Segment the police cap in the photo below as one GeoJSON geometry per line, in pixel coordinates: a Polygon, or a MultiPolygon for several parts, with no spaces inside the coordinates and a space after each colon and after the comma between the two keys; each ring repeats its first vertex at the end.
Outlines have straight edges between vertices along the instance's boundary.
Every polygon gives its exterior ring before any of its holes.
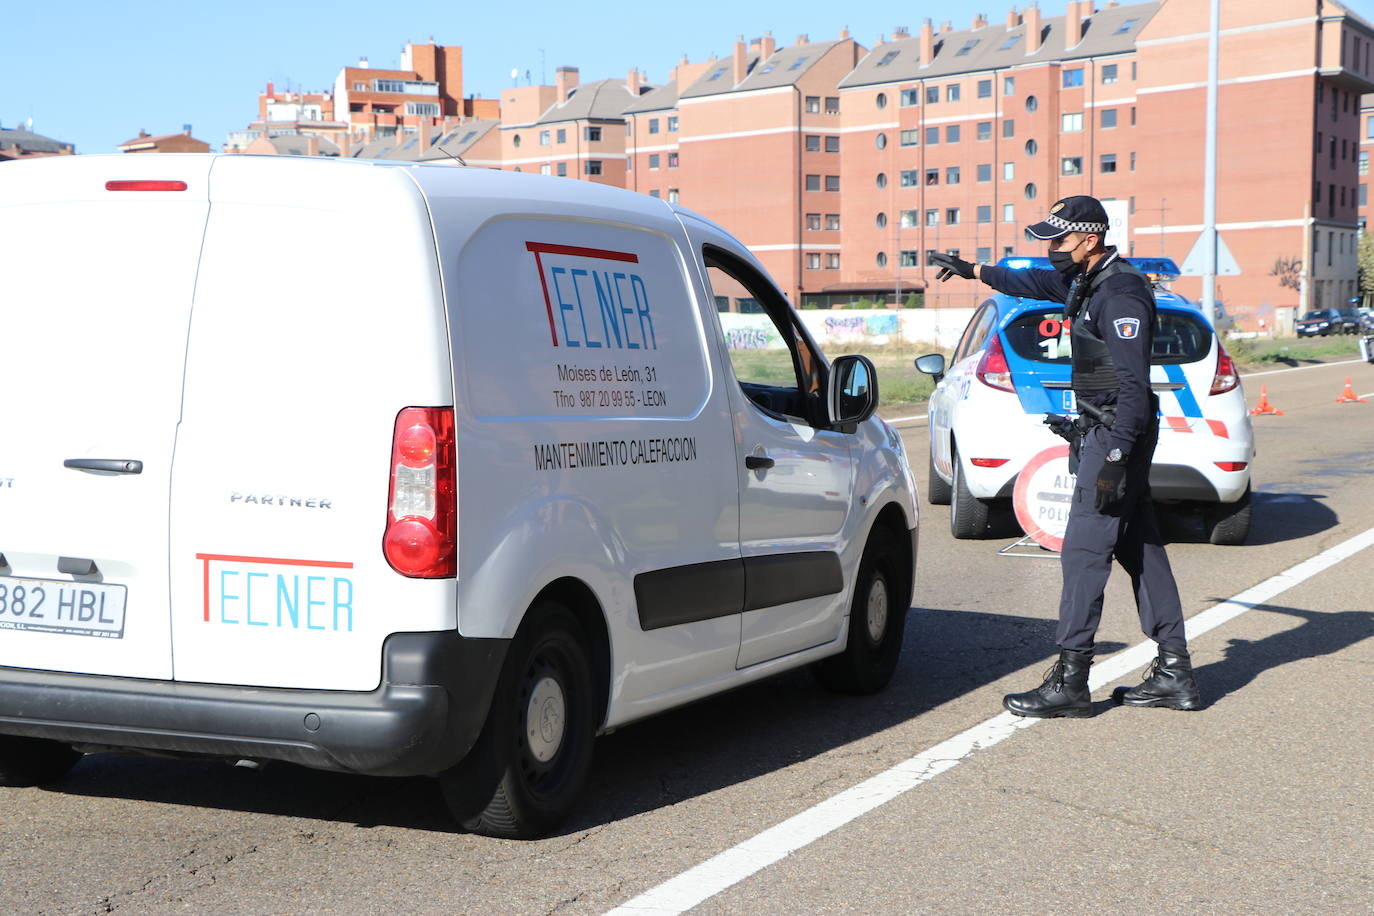
{"type": "Polygon", "coordinates": [[[1109,229],[1109,220],[1105,209],[1098,199],[1084,194],[1063,198],[1052,206],[1045,220],[1027,227],[1025,231],[1028,239],[1045,241],[1055,239],[1072,232],[1096,233],[1103,236],[1109,229]]]}

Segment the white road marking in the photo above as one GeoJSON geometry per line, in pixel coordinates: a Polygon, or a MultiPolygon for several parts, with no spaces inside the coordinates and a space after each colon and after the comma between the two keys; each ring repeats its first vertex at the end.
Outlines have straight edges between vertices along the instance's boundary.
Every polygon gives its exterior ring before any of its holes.
{"type": "Polygon", "coordinates": [[[1364,362],[1360,358],[1336,361],[1311,365],[1246,373],[1241,374],[1242,380],[1254,377],[1296,371],[1303,371],[1364,362]]]}
{"type": "MultiPolygon", "coordinates": [[[[760,833],[609,911],[607,916],[677,916],[826,835],[957,765],[975,753],[1043,720],[1017,717],[1003,712],[760,833]]],[[[1374,544],[1373,527],[1186,620],[1187,636],[1192,640],[1309,579],[1374,544]]],[[[1108,657],[1092,668],[1089,685],[1094,690],[1147,665],[1158,647],[1148,640],[1108,657]]]]}
{"type": "Polygon", "coordinates": [[[927,419],[928,415],[918,415],[920,416],[915,416],[895,418],[888,419],[887,422],[894,424],[904,422],[913,422],[927,419]]]}

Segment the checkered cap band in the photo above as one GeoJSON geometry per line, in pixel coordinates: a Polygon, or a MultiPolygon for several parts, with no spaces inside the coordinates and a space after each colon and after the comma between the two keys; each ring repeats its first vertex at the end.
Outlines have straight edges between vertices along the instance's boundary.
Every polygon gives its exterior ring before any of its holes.
{"type": "Polygon", "coordinates": [[[1051,214],[1046,216],[1044,222],[1066,232],[1105,233],[1109,227],[1107,223],[1093,222],[1070,222],[1055,215],[1051,214]]]}

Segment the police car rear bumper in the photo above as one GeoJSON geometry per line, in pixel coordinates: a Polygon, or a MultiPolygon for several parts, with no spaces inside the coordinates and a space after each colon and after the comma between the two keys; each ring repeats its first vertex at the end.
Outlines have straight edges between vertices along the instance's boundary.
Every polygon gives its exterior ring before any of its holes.
{"type": "Polygon", "coordinates": [[[1195,467],[1183,465],[1169,465],[1153,464],[1150,473],[1150,485],[1152,497],[1157,500],[1199,501],[1216,503],[1221,501],[1221,495],[1216,485],[1195,467]]]}
{"type": "Polygon", "coordinates": [[[374,775],[406,776],[436,774],[458,762],[472,748],[485,720],[509,641],[466,638],[455,632],[392,634],[383,646],[383,684],[371,692],[319,691],[197,684],[63,673],[0,667],[0,734],[46,738],[89,748],[155,753],[287,761],[314,768],[374,775]]]}

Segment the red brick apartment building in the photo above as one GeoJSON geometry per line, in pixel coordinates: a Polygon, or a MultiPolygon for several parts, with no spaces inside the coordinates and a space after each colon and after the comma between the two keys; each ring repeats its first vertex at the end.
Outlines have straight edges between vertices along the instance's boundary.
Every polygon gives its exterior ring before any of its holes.
{"type": "Polygon", "coordinates": [[[336,78],[332,99],[336,119],[348,123],[351,137],[367,140],[394,134],[398,127],[414,130],[421,125],[432,127],[443,123],[445,118],[495,118],[499,112],[499,101],[463,96],[462,47],[407,43],[403,49],[399,69],[373,69],[364,57],[357,67],[343,67],[336,78]]]}

